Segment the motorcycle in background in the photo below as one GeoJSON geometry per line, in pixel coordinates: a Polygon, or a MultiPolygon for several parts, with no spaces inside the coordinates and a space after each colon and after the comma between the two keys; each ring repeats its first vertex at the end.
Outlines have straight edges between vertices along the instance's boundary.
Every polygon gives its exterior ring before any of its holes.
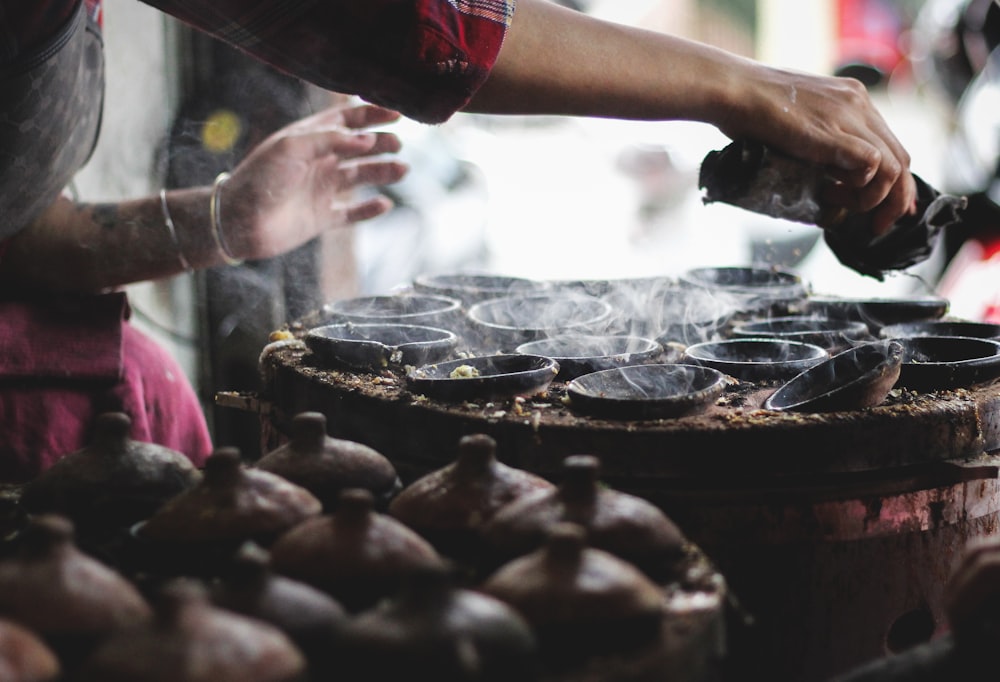
{"type": "Polygon", "coordinates": [[[945,264],[937,285],[938,293],[951,301],[951,315],[977,321],[1000,323],[1000,3],[995,0],[948,0],[928,3],[917,22],[914,45],[921,58],[913,60],[931,84],[939,88],[953,103],[953,128],[945,149],[942,191],[968,196],[969,202],[961,224],[944,234],[945,264]]]}

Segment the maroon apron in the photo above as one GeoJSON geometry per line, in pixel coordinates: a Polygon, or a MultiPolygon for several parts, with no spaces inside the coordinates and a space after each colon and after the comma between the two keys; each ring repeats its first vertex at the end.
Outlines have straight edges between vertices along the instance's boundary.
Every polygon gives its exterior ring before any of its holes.
{"type": "MultiPolygon", "coordinates": [[[[180,366],[166,351],[128,323],[129,307],[124,292],[90,296],[38,295],[16,290],[0,293],[0,482],[18,482],[32,478],[63,456],[89,444],[94,417],[105,411],[124,411],[132,418],[132,438],[175,448],[200,465],[212,448],[201,404],[180,366]]],[[[0,241],[18,232],[49,206],[90,156],[97,142],[103,102],[104,69],[102,40],[97,22],[88,17],[81,1],[70,20],[52,38],[0,68],[0,241]]]]}

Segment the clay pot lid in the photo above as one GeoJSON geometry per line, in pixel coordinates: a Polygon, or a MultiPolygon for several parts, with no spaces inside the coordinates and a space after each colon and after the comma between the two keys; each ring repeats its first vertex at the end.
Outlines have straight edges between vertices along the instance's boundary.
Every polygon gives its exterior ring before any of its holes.
{"type": "Polygon", "coordinates": [[[293,418],[290,440],[267,453],[256,462],[255,468],[275,474],[310,491],[322,502],[325,511],[332,512],[342,491],[349,488],[365,488],[372,492],[380,507],[386,505],[392,497],[402,489],[402,484],[392,463],[374,448],[357,442],[330,437],[327,433],[327,418],[322,412],[301,412],[293,418]]]}
{"type": "Polygon", "coordinates": [[[533,627],[547,627],[554,624],[591,623],[625,621],[634,617],[661,616],[664,608],[664,593],[646,575],[629,563],[610,553],[587,545],[587,532],[583,527],[572,523],[558,523],[551,527],[546,540],[540,548],[506,564],[486,580],[482,587],[482,591],[513,605],[533,627]]]}
{"type": "Polygon", "coordinates": [[[498,461],[496,457],[497,442],[486,433],[463,436],[459,441],[457,458],[451,463],[416,480],[401,491],[389,505],[389,514],[416,530],[466,529],[477,531],[500,509],[513,501],[536,491],[553,489],[553,484],[544,478],[498,461]]]}
{"type": "Polygon", "coordinates": [[[642,498],[615,490],[600,482],[600,459],[589,455],[576,455],[564,459],[562,479],[555,489],[541,491],[511,503],[499,511],[484,530],[487,542],[498,555],[509,559],[537,549],[544,544],[554,526],[562,522],[570,522],[584,527],[591,544],[641,567],[659,581],[670,579],[675,563],[683,557],[686,539],[676,524],[656,506],[642,498]]]}
{"type": "Polygon", "coordinates": [[[29,513],[56,513],[71,518],[78,527],[104,525],[125,528],[149,516],[168,500],[200,481],[200,473],[184,454],[161,445],[135,440],[130,437],[132,420],[125,412],[108,412],[97,416],[92,443],[67,455],[25,485],[20,502],[29,513]]]}
{"type": "Polygon", "coordinates": [[[371,492],[364,489],[350,489],[343,491],[335,513],[307,519],[281,536],[270,549],[272,565],[276,571],[291,578],[303,581],[328,593],[352,612],[358,612],[397,590],[403,575],[417,567],[430,564],[439,564],[442,560],[432,545],[414,531],[390,516],[375,511],[371,492]]]}
{"type": "Polygon", "coordinates": [[[291,682],[302,679],[306,665],[303,655],[280,630],[263,622],[212,606],[203,585],[187,579],[178,579],[165,584],[154,596],[156,619],[145,626],[119,632],[103,644],[83,666],[78,677],[82,681],[117,679],[182,682],[291,682]]]}
{"type": "Polygon", "coordinates": [[[294,640],[314,634],[331,634],[343,626],[347,619],[346,612],[341,604],[325,593],[306,584],[275,573],[271,568],[269,552],[255,543],[247,542],[242,546],[225,572],[214,582],[210,591],[211,601],[216,605],[244,615],[257,618],[278,627],[294,640]]]}
{"type": "Polygon", "coordinates": [[[279,535],[306,519],[322,512],[321,502],[307,490],[273,473],[244,466],[238,448],[223,447],[217,449],[206,461],[202,480],[196,485],[168,501],[136,531],[142,540],[186,545],[254,540],[266,545],[279,535]]]}
{"type": "Polygon", "coordinates": [[[0,562],[0,613],[24,625],[42,636],[102,635],[148,621],[151,615],[150,607],[134,586],[116,571],[77,549],[74,543],[74,531],[72,521],[55,515],[44,515],[31,518],[21,533],[17,555],[0,562]]]}
{"type": "MultiPolygon", "coordinates": [[[[543,679],[564,680],[618,680],[623,661],[658,660],[664,650],[666,596],[644,573],[628,562],[602,550],[587,546],[587,531],[577,524],[559,523],[552,528],[543,546],[502,566],[481,585],[480,590],[512,605],[531,625],[536,635],[543,679]]],[[[672,679],[662,666],[652,666],[657,669],[644,672],[639,676],[619,679],[653,680],[672,679]]]]}
{"type": "Polygon", "coordinates": [[[503,681],[534,678],[536,643],[531,627],[513,607],[490,595],[457,586],[454,571],[446,565],[427,565],[416,569],[407,574],[397,595],[360,614],[349,623],[342,636],[340,659],[344,665],[342,680],[392,680],[420,669],[421,677],[438,680],[503,681]]]}
{"type": "Polygon", "coordinates": [[[49,682],[57,680],[61,673],[61,666],[54,652],[46,645],[42,639],[26,628],[12,621],[0,618],[0,678],[8,682],[49,682]]]}

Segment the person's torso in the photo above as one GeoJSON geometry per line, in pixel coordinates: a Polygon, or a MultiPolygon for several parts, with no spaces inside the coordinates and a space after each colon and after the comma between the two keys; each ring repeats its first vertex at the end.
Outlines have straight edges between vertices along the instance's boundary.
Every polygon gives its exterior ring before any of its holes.
{"type": "MultiPolygon", "coordinates": [[[[18,55],[40,44],[59,30],[72,16],[80,0],[0,0],[0,69],[4,64],[14,61],[18,55]]],[[[84,0],[87,14],[100,26],[101,18],[102,0],[84,0]]]]}
{"type": "Polygon", "coordinates": [[[100,126],[104,77],[103,48],[100,32],[101,0],[0,0],[0,120],[5,122],[0,128],[0,240],[20,231],[52,203],[76,172],[83,166],[95,146],[100,126]]]}

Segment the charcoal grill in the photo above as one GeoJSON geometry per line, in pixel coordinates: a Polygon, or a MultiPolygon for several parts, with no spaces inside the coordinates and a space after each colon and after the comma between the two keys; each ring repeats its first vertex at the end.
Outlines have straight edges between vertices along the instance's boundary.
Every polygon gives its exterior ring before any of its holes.
{"type": "MultiPolygon", "coordinates": [[[[391,458],[405,482],[453,461],[460,436],[486,432],[497,441],[497,457],[506,463],[554,479],[565,457],[578,454],[597,455],[607,484],[657,503],[718,566],[738,602],[729,637],[729,658],[735,670],[766,671],[775,680],[822,681],[867,661],[926,641],[944,629],[943,589],[952,564],[969,539],[997,532],[1000,496],[1000,389],[995,383],[935,392],[893,390],[882,405],[861,410],[823,413],[778,413],[761,407],[775,387],[742,382],[733,385],[715,404],[695,416],[637,421],[582,416],[569,409],[564,382],[554,381],[546,393],[525,398],[441,402],[407,392],[403,374],[390,368],[376,373],[329,370],[315,364],[305,346],[295,338],[269,345],[260,358],[266,386],[259,396],[219,395],[220,403],[260,413],[264,451],[283,443],[294,415],[307,410],[325,413],[331,435],[368,444],[391,458]]],[[[302,337],[309,320],[289,326],[293,337],[302,337]]]]}

